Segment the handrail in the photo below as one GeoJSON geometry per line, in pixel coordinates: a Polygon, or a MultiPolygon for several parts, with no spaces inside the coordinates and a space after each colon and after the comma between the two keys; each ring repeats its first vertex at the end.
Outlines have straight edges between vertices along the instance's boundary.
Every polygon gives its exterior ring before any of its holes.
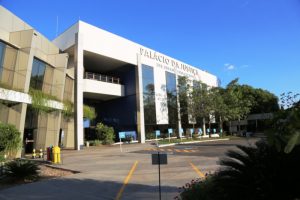
{"type": "Polygon", "coordinates": [[[90,79],[100,81],[112,83],[116,84],[120,84],[120,78],[104,75],[90,72],[89,72],[85,72],[85,77],[86,79],[90,79]]]}

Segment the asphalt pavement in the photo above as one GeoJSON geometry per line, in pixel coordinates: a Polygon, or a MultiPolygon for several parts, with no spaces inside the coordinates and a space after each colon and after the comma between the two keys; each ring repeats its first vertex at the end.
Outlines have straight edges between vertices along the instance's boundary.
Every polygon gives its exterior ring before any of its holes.
{"type": "Polygon", "coordinates": [[[56,166],[81,172],[65,177],[16,186],[0,191],[0,199],[6,200],[19,199],[25,200],[42,199],[62,199],[66,200],[89,199],[114,199],[118,200],[153,199],[158,199],[158,165],[152,165],[151,157],[154,152],[166,153],[168,158],[168,165],[161,165],[161,175],[162,199],[173,199],[178,193],[178,188],[194,179],[201,177],[207,173],[213,172],[218,169],[218,162],[219,158],[224,157],[226,151],[230,149],[235,149],[237,144],[242,145],[253,145],[256,139],[247,139],[243,138],[226,141],[210,142],[195,144],[185,144],[168,147],[158,148],[149,143],[145,144],[132,144],[122,145],[122,153],[119,145],[103,147],[94,147],[86,148],[82,151],[66,150],[62,152],[62,159],[63,163],[56,166]]]}

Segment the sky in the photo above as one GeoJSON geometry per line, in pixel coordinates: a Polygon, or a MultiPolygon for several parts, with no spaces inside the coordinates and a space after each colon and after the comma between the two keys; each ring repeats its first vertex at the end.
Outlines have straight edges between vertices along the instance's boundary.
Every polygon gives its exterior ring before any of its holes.
{"type": "Polygon", "coordinates": [[[148,1],[142,0],[44,0],[0,0],[0,4],[12,12],[51,40],[79,20],[83,21],[133,41],[191,65],[207,71],[217,76],[221,81],[223,88],[232,80],[239,77],[239,84],[247,84],[257,88],[265,89],[278,96],[284,92],[300,93],[300,0],[154,0],[148,1]]]}

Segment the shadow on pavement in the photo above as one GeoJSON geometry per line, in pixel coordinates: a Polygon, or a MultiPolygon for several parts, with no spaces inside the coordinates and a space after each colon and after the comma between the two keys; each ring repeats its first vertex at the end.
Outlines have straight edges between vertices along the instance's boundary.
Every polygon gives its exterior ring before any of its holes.
{"type": "MultiPolygon", "coordinates": [[[[106,200],[115,199],[123,183],[110,181],[102,181],[91,179],[84,179],[67,178],[63,179],[55,179],[43,181],[27,184],[17,186],[7,189],[1,190],[0,195],[0,200],[13,200],[17,199],[28,200],[37,200],[41,199],[46,200],[54,199],[75,200],[79,199],[90,200],[106,200]]],[[[129,184],[125,188],[121,199],[126,199],[130,200],[139,199],[158,199],[158,186],[147,185],[137,184],[129,184]]],[[[162,186],[162,199],[173,199],[177,195],[178,191],[177,187],[162,186]]]]}

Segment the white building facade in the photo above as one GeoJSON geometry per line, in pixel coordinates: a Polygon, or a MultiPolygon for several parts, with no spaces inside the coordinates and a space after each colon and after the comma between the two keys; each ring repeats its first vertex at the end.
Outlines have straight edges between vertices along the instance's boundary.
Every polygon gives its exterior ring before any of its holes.
{"type": "MultiPolygon", "coordinates": [[[[90,130],[84,129],[83,114],[83,105],[86,104],[95,108],[98,116],[95,123],[100,121],[106,124],[114,127],[116,132],[125,131],[137,133],[137,139],[143,144],[146,138],[156,130],[165,132],[171,129],[175,132],[179,130],[183,127],[180,117],[178,113],[179,107],[177,91],[177,81],[179,76],[185,76],[192,80],[200,81],[212,87],[218,86],[218,80],[216,76],[163,54],[81,21],[79,21],[56,38],[53,42],[56,46],[64,52],[69,54],[68,70],[74,72],[75,88],[74,104],[75,106],[75,126],[76,148],[80,149],[84,142],[84,132],[88,135],[90,130]]],[[[87,128],[94,128],[92,125],[87,128]]]]}

